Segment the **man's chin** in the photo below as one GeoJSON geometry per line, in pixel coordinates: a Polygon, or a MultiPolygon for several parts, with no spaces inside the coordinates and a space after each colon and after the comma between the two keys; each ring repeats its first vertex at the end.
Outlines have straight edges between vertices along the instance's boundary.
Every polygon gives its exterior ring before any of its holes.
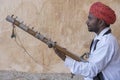
{"type": "Polygon", "coordinates": [[[93,30],[89,29],[88,30],[89,32],[93,32],[93,30]]]}

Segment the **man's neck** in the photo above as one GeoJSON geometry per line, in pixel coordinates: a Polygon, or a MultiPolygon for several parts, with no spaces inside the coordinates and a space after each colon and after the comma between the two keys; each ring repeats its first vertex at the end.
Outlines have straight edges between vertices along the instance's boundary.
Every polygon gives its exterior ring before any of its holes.
{"type": "Polygon", "coordinates": [[[104,26],[102,27],[100,27],[98,31],[98,32],[95,33],[98,35],[99,35],[101,31],[105,29],[107,27],[104,26]]]}

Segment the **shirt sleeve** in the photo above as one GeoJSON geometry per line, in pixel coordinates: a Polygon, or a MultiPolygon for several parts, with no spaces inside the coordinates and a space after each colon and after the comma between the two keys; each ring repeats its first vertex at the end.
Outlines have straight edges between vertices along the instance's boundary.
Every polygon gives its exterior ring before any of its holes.
{"type": "Polygon", "coordinates": [[[97,75],[97,73],[101,72],[109,63],[111,61],[114,51],[114,46],[111,42],[111,41],[106,42],[105,40],[104,42],[102,41],[100,42],[99,42],[97,46],[95,51],[91,53],[90,57],[88,61],[89,62],[79,62],[72,59],[68,57],[65,59],[65,66],[69,68],[73,74],[80,74],[84,76],[85,77],[91,77],[91,78],[97,75]]]}

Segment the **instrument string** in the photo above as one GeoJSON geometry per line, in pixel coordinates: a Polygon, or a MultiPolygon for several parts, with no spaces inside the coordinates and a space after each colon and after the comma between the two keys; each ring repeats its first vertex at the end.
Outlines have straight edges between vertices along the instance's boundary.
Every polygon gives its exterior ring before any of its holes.
{"type": "Polygon", "coordinates": [[[30,55],[30,54],[26,48],[24,46],[21,40],[20,39],[19,34],[18,36],[15,26],[14,29],[14,35],[17,37],[13,37],[16,39],[14,39],[17,45],[24,50],[24,51],[36,64],[40,65],[37,60],[34,59],[32,55],[30,55]]]}

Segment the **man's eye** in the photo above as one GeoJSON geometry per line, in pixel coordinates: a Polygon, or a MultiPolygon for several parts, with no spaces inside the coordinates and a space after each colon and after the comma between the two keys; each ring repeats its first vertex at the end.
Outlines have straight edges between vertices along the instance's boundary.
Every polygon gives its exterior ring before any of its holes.
{"type": "Polygon", "coordinates": [[[91,20],[91,17],[88,17],[89,20],[91,20]]]}

